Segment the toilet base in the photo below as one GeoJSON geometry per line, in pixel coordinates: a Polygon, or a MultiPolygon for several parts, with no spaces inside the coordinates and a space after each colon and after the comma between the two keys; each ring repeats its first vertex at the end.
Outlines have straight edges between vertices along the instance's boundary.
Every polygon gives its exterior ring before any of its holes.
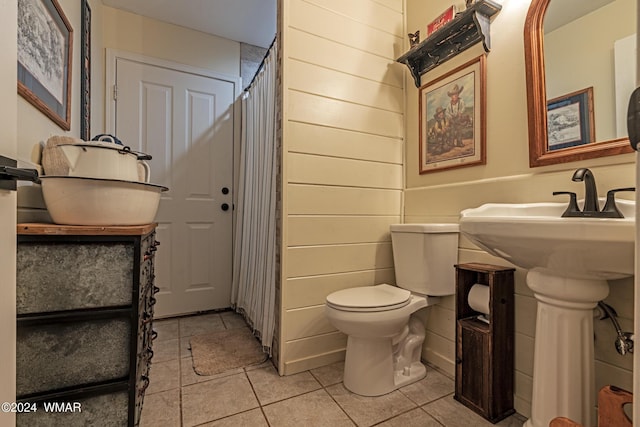
{"type": "Polygon", "coordinates": [[[420,380],[426,377],[426,367],[420,362],[413,362],[409,369],[395,371],[395,376],[394,380],[396,389],[420,380]]]}
{"type": "Polygon", "coordinates": [[[426,376],[426,368],[421,362],[412,362],[410,366],[402,370],[395,371],[393,360],[393,347],[391,338],[383,338],[377,339],[349,336],[348,339],[344,373],[344,386],[353,393],[364,396],[378,396],[389,393],[401,387],[420,380],[426,376]]]}

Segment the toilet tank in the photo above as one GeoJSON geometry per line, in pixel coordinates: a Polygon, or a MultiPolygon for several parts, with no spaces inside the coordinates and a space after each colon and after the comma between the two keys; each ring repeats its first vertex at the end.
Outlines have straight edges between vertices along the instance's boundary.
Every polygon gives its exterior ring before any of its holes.
{"type": "Polygon", "coordinates": [[[392,224],[390,228],[391,232],[396,281],[397,286],[419,294],[437,296],[451,295],[455,293],[455,270],[454,266],[457,262],[459,228],[458,224],[392,224]]]}

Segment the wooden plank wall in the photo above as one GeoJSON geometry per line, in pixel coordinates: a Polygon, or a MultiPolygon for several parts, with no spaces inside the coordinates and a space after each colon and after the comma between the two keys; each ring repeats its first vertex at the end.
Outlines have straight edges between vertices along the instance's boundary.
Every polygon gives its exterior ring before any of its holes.
{"type": "Polygon", "coordinates": [[[404,39],[403,0],[282,0],[283,160],[282,240],[280,374],[287,375],[343,359],[346,337],[331,326],[324,315],[324,300],[329,293],[344,288],[394,281],[389,224],[400,222],[403,196],[404,81],[402,66],[393,60],[402,53],[404,39]]]}

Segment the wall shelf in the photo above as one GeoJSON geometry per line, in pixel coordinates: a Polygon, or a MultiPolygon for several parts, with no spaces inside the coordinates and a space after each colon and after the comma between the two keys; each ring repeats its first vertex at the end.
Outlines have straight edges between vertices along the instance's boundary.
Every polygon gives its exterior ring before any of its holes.
{"type": "Polygon", "coordinates": [[[407,52],[395,60],[408,66],[417,88],[421,86],[421,76],[427,72],[481,41],[486,52],[490,51],[490,18],[501,10],[501,5],[489,0],[479,0],[462,12],[457,14],[454,19],[411,48],[408,52],[407,52]]]}

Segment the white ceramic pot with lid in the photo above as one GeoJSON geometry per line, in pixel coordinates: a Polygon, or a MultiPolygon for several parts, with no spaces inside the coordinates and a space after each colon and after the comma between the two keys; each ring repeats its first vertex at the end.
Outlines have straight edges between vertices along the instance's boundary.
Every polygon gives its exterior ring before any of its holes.
{"type": "Polygon", "coordinates": [[[148,164],[140,159],[149,159],[149,156],[131,151],[129,147],[112,144],[99,144],[88,143],[84,144],[63,144],[57,145],[62,151],[69,165],[69,176],[120,180],[149,182],[150,176],[150,169],[148,164]],[[138,165],[142,167],[145,176],[139,176],[138,165]]]}

